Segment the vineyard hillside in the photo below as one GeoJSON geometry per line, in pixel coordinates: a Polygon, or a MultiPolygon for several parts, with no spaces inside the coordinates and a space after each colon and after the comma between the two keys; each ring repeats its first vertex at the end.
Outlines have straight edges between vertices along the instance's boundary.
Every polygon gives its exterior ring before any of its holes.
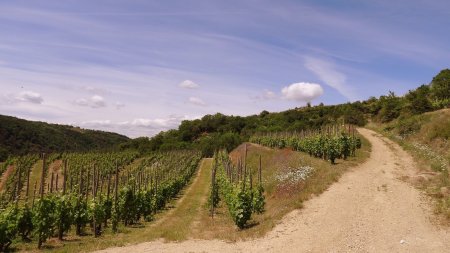
{"type": "Polygon", "coordinates": [[[225,203],[220,203],[213,219],[207,215],[208,211],[204,211],[203,217],[195,227],[191,237],[205,239],[222,239],[228,241],[237,241],[247,238],[261,237],[270,231],[287,214],[294,210],[302,207],[304,202],[324,192],[348,170],[367,160],[372,146],[366,139],[362,137],[362,149],[358,150],[355,157],[350,157],[345,161],[339,158],[334,165],[329,162],[309,155],[303,152],[293,151],[292,148],[274,149],[248,142],[240,145],[232,151],[229,155],[233,164],[237,165],[245,160],[245,150],[247,150],[247,169],[253,176],[253,187],[258,186],[258,171],[261,156],[262,183],[264,187],[265,203],[264,213],[252,216],[245,229],[237,231],[229,214],[225,203]]]}

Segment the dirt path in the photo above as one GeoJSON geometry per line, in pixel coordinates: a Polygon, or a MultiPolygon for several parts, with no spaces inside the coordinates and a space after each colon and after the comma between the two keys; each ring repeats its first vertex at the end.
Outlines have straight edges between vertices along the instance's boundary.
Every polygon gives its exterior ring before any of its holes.
{"type": "Polygon", "coordinates": [[[450,230],[442,229],[431,223],[432,215],[428,202],[420,192],[398,178],[404,175],[415,175],[415,170],[412,158],[397,145],[367,129],[359,130],[372,144],[372,154],[368,161],[344,175],[341,179],[320,196],[307,202],[303,209],[294,211],[289,214],[269,233],[264,238],[234,243],[228,243],[217,240],[208,241],[204,240],[190,240],[179,243],[165,243],[161,241],[148,242],[126,247],[108,249],[102,252],[260,252],[264,251],[271,252],[450,252],[450,230]]]}
{"type": "Polygon", "coordinates": [[[211,169],[212,159],[206,158],[201,161],[199,169],[193,181],[190,186],[182,196],[175,204],[176,208],[173,208],[166,212],[162,218],[153,223],[150,227],[159,226],[164,223],[164,227],[160,227],[159,236],[165,236],[174,240],[178,240],[185,239],[188,233],[190,228],[194,222],[197,214],[204,203],[204,196],[207,196],[209,189],[209,184],[204,184],[208,181],[211,169]]]}
{"type": "Polygon", "coordinates": [[[2,175],[0,181],[0,192],[4,190],[4,188],[6,185],[6,183],[9,177],[13,172],[15,167],[11,165],[10,165],[5,171],[2,175]]]}

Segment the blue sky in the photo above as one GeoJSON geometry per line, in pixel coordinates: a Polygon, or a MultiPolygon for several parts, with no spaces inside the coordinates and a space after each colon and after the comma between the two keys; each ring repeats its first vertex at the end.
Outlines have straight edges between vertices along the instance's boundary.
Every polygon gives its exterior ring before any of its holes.
{"type": "Polygon", "coordinates": [[[446,1],[402,1],[183,1],[60,1],[18,1],[0,1],[0,113],[35,120],[76,125],[84,127],[118,132],[132,137],[153,135],[159,131],[177,127],[181,120],[198,118],[204,115],[218,112],[236,115],[251,115],[263,110],[278,111],[305,105],[308,100],[313,103],[338,104],[386,94],[390,90],[400,94],[430,81],[440,70],[449,67],[450,53],[450,3],[446,1]]]}

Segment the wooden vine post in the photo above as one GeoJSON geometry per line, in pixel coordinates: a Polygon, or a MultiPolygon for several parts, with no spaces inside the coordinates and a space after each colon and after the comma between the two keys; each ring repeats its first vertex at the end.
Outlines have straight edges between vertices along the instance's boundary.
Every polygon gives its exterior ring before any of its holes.
{"type": "Polygon", "coordinates": [[[259,186],[261,186],[262,182],[262,162],[261,155],[259,155],[259,171],[258,176],[259,186]]]}
{"type": "MultiPolygon", "coordinates": [[[[118,165],[116,160],[115,182],[115,186],[114,193],[115,194],[114,199],[114,205],[113,205],[115,209],[114,211],[117,213],[118,209],[117,204],[118,206],[118,190],[119,178],[118,165]]],[[[117,232],[117,225],[116,223],[115,225],[113,221],[113,228],[112,229],[114,233],[117,232]]]]}
{"type": "Polygon", "coordinates": [[[212,190],[211,199],[211,207],[210,214],[211,212],[211,217],[214,218],[214,204],[215,188],[215,178],[216,168],[216,164],[214,161],[214,164],[212,168],[211,175],[211,185],[212,187],[211,192],[212,190]]]}
{"type": "Polygon", "coordinates": [[[15,201],[17,207],[18,203],[20,196],[21,180],[21,168],[19,168],[18,173],[17,191],[17,195],[15,197],[15,201]]]}
{"type": "Polygon", "coordinates": [[[43,198],[44,194],[44,182],[45,176],[46,160],[46,154],[44,153],[42,154],[43,164],[41,177],[40,188],[40,198],[43,198]]]}
{"type": "Polygon", "coordinates": [[[54,174],[53,171],[51,175],[50,188],[50,193],[54,192],[53,191],[53,184],[54,178],[54,174]]]}
{"type": "MultiPolygon", "coordinates": [[[[96,171],[95,164],[93,167],[93,177],[92,184],[93,184],[92,188],[93,202],[95,206],[96,204],[96,171]]],[[[94,238],[96,238],[98,234],[97,229],[97,224],[95,214],[96,210],[94,209],[97,207],[94,207],[93,218],[93,226],[94,238]]]]}
{"type": "Polygon", "coordinates": [[[64,196],[66,192],[66,188],[67,172],[67,160],[64,160],[64,164],[63,162],[64,166],[63,179],[63,189],[62,193],[64,196]]]}
{"type": "Polygon", "coordinates": [[[30,178],[31,168],[29,168],[27,172],[27,178],[26,193],[26,203],[28,203],[29,194],[30,178]]]}

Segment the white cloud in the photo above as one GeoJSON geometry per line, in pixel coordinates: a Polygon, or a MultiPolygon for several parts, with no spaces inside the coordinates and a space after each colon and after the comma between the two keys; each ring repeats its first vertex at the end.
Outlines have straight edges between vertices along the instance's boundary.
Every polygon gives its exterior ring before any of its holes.
{"type": "Polygon", "coordinates": [[[106,104],[103,97],[102,97],[98,95],[95,95],[91,97],[91,101],[94,108],[102,107],[106,106],[106,104]]]}
{"type": "Polygon", "coordinates": [[[24,102],[28,102],[36,104],[42,104],[43,100],[42,96],[38,93],[31,91],[26,91],[19,93],[15,98],[16,100],[24,102]]]}
{"type": "Polygon", "coordinates": [[[98,94],[104,94],[108,93],[105,89],[91,86],[83,86],[82,85],[81,90],[86,91],[90,93],[95,95],[98,94]]]}
{"type": "Polygon", "coordinates": [[[0,104],[6,104],[4,105],[13,104],[15,102],[17,102],[15,98],[14,99],[14,94],[1,94],[0,97],[0,104]]]}
{"type": "Polygon", "coordinates": [[[120,102],[115,102],[114,105],[117,110],[119,110],[124,107],[125,107],[125,104],[120,102]]]}
{"type": "Polygon", "coordinates": [[[264,89],[262,93],[262,94],[254,96],[250,96],[251,99],[258,100],[268,100],[275,99],[277,98],[277,94],[275,92],[265,89],[264,89]]]}
{"type": "Polygon", "coordinates": [[[263,98],[266,99],[272,99],[276,98],[276,94],[273,92],[269,90],[264,90],[263,98]]]}
{"type": "Polygon", "coordinates": [[[199,85],[190,80],[185,80],[179,84],[179,87],[189,89],[194,89],[199,88],[199,85]]]}
{"type": "Polygon", "coordinates": [[[5,105],[18,103],[23,102],[35,104],[42,104],[43,100],[42,96],[38,93],[31,91],[25,91],[23,92],[17,93],[1,94],[0,97],[0,104],[5,104],[5,105]]]}
{"type": "Polygon", "coordinates": [[[332,63],[319,59],[311,57],[305,57],[305,67],[311,71],[321,80],[331,87],[337,90],[341,94],[350,100],[356,100],[357,97],[352,89],[346,85],[346,75],[336,70],[336,66],[332,63]]]}
{"type": "Polygon", "coordinates": [[[81,125],[85,126],[98,127],[107,127],[112,126],[112,122],[109,120],[93,120],[89,121],[86,121],[81,123],[81,125]]]}
{"type": "Polygon", "coordinates": [[[193,119],[192,117],[175,115],[171,115],[166,118],[156,118],[152,119],[148,118],[137,118],[130,121],[114,122],[110,120],[98,120],[84,121],[79,125],[83,127],[107,131],[119,132],[127,135],[131,137],[136,137],[145,135],[149,136],[153,136],[161,131],[165,131],[171,129],[177,128],[183,120],[193,119]]]}
{"type": "Polygon", "coordinates": [[[168,129],[177,127],[185,117],[175,116],[170,116],[167,118],[145,119],[143,118],[134,119],[133,121],[129,122],[123,122],[122,125],[128,125],[138,127],[143,127],[155,129],[168,129]]]}
{"type": "Polygon", "coordinates": [[[86,99],[87,98],[83,98],[77,99],[73,102],[77,105],[81,106],[85,106],[93,108],[97,108],[106,107],[106,103],[103,97],[98,95],[95,95],[91,97],[86,99]]]}
{"type": "Polygon", "coordinates": [[[88,99],[82,98],[78,99],[77,99],[73,102],[76,104],[80,106],[88,106],[89,104],[89,103],[88,99]]]}
{"type": "Polygon", "coordinates": [[[206,106],[206,103],[201,99],[197,97],[189,97],[188,102],[191,104],[199,106],[206,106]]]}
{"type": "Polygon", "coordinates": [[[321,86],[319,84],[303,82],[299,82],[301,83],[295,83],[283,88],[281,92],[284,98],[290,100],[300,101],[305,102],[310,102],[323,94],[323,90],[321,86]]]}

